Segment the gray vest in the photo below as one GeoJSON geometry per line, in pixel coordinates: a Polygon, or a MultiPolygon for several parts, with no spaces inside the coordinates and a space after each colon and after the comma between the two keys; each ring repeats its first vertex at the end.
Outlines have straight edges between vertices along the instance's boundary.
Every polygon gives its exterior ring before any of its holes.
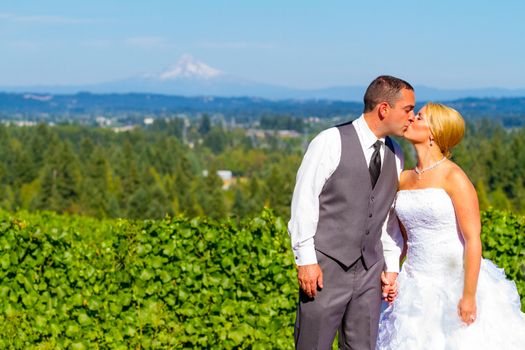
{"type": "Polygon", "coordinates": [[[337,168],[325,184],[319,197],[319,219],[314,240],[316,249],[348,268],[362,256],[366,267],[370,267],[384,256],[381,241],[382,227],[392,203],[398,187],[398,180],[393,143],[391,139],[387,137],[385,141],[386,148],[381,172],[375,187],[372,189],[369,171],[356,130],[351,122],[338,126],[341,138],[341,155],[340,162],[337,168]]]}

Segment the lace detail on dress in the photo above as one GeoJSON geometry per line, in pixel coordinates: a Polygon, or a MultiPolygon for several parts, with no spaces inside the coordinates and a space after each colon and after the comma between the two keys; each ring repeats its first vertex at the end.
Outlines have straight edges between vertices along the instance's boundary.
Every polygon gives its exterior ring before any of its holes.
{"type": "Polygon", "coordinates": [[[451,200],[445,190],[438,188],[427,188],[429,189],[407,190],[399,191],[396,198],[395,207],[396,213],[406,230],[408,238],[407,247],[408,245],[407,259],[404,267],[409,276],[419,272],[423,273],[423,278],[429,276],[428,272],[432,270],[432,278],[438,278],[461,274],[463,269],[463,239],[460,232],[451,200]]]}

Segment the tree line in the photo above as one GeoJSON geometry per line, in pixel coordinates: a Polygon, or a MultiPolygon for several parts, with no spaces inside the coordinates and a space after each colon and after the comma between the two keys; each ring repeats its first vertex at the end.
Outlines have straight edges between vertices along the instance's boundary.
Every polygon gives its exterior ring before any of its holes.
{"type": "MultiPolygon", "coordinates": [[[[206,216],[217,218],[232,216],[241,218],[258,214],[263,207],[270,207],[282,218],[288,217],[295,176],[306,147],[305,138],[286,138],[270,131],[257,135],[251,134],[244,128],[229,128],[211,123],[209,117],[204,116],[186,125],[182,119],[159,119],[150,126],[119,133],[106,129],[75,125],[50,126],[43,124],[33,127],[0,126],[0,207],[9,210],[48,210],[99,217],[160,218],[166,215],[206,216]],[[235,179],[226,186],[217,174],[217,170],[231,170],[235,179]]],[[[468,124],[465,140],[455,149],[454,158],[465,170],[475,185],[479,195],[481,209],[508,209],[522,214],[525,210],[525,128],[510,130],[487,120],[468,124]]],[[[405,151],[407,168],[414,167],[414,157],[409,145],[400,140],[405,151]]],[[[321,126],[304,123],[300,126],[312,138],[321,126]]],[[[267,117],[263,124],[272,125],[276,120],[267,117]]],[[[286,126],[293,126],[292,119],[284,121],[286,126]]]]}

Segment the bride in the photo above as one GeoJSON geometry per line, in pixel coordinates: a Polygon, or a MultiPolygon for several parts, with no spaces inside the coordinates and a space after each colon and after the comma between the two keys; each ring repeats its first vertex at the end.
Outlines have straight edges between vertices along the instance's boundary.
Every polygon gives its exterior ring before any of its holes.
{"type": "Polygon", "coordinates": [[[448,159],[451,149],[461,141],[465,127],[461,115],[453,109],[440,104],[428,103],[417,114],[403,136],[414,145],[417,153],[418,164],[415,169],[402,172],[400,180],[400,188],[393,205],[405,236],[407,256],[397,280],[398,289],[390,288],[391,295],[399,294],[381,316],[377,349],[444,349],[525,349],[525,315],[520,310],[520,299],[514,282],[506,279],[503,270],[496,267],[491,261],[481,258],[480,221],[476,191],[466,175],[458,165],[448,159]]]}

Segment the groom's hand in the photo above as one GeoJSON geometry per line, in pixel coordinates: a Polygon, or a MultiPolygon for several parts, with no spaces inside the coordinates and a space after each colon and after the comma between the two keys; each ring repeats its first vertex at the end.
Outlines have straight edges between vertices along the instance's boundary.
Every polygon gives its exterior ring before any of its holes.
{"type": "Polygon", "coordinates": [[[298,266],[298,277],[300,288],[311,298],[315,297],[317,293],[317,286],[321,289],[323,288],[323,274],[319,264],[312,264],[306,265],[298,266]]]}
{"type": "Polygon", "coordinates": [[[398,273],[390,272],[382,272],[381,276],[382,288],[383,299],[388,302],[393,302],[397,296],[397,279],[398,273]]]}

